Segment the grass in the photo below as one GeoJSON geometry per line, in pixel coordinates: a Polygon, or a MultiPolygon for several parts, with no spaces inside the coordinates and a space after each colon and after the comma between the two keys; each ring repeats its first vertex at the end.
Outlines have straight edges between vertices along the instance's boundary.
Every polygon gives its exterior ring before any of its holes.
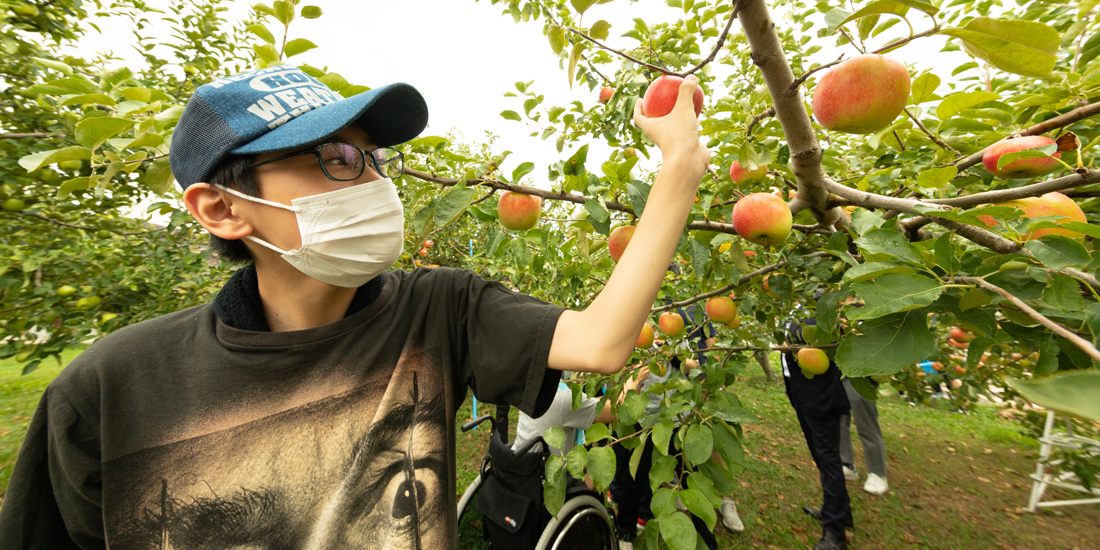
{"type": "MultiPolygon", "coordinates": [[[[879,402],[880,418],[888,450],[890,493],[877,498],[862,491],[862,482],[849,482],[856,527],[848,539],[856,549],[996,549],[1007,550],[1088,549],[1100,547],[1100,506],[1075,506],[1031,514],[1020,511],[1027,501],[1031,485],[1027,474],[1034,470],[1038,443],[1021,435],[1016,423],[996,417],[994,409],[982,408],[965,416],[921,406],[912,407],[898,399],[885,398],[879,402]]],[[[738,477],[740,488],[734,496],[747,530],[734,534],[719,526],[716,531],[721,549],[812,549],[821,528],[801,512],[802,505],[820,506],[821,492],[817,473],[781,384],[769,384],[760,376],[751,376],[734,387],[745,403],[757,413],[760,422],[745,425],[746,461],[738,477]]],[[[17,452],[43,389],[61,370],[57,365],[46,366],[27,376],[21,376],[21,364],[0,360],[0,493],[5,492],[17,452]]],[[[475,477],[488,444],[488,423],[481,429],[467,433],[457,432],[458,495],[475,477]]],[[[459,424],[473,417],[469,398],[456,414],[459,424]]],[[[858,470],[866,475],[858,438],[854,436],[858,470]]],[[[80,351],[76,349],[64,357],[66,363],[80,351]]],[[[491,412],[493,407],[484,407],[479,413],[491,412]]]]}

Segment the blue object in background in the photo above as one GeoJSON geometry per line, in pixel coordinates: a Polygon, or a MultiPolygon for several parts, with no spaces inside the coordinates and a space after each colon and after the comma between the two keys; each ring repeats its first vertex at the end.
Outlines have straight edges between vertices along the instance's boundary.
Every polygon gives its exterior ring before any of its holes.
{"type": "Polygon", "coordinates": [[[929,360],[926,360],[919,363],[918,362],[918,366],[922,368],[927,375],[935,374],[936,372],[932,365],[933,365],[933,362],[929,360]]]}
{"type": "MultiPolygon", "coordinates": [[[[477,401],[476,396],[471,396],[473,400],[472,403],[472,419],[476,419],[478,417],[477,410],[477,401]]],[[[474,428],[475,430],[479,427],[475,426],[474,428]]]]}

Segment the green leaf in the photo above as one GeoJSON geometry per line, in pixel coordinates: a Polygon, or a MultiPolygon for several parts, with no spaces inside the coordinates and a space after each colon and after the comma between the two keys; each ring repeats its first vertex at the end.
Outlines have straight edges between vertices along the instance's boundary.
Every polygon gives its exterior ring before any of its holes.
{"type": "Polygon", "coordinates": [[[935,342],[927,327],[925,315],[919,310],[863,322],[859,328],[864,334],[859,336],[849,336],[843,339],[836,355],[836,361],[842,372],[849,377],[888,375],[925,359],[934,352],[935,342]]]}
{"type": "Polygon", "coordinates": [[[587,443],[594,443],[609,438],[610,436],[607,425],[600,423],[596,423],[589,427],[586,431],[585,439],[587,443]]]}
{"type": "Polygon", "coordinates": [[[968,291],[959,301],[959,310],[964,311],[989,304],[995,297],[993,294],[984,292],[980,289],[975,288],[968,291]]]}
{"type": "Polygon", "coordinates": [[[532,162],[523,162],[516,168],[514,170],[511,177],[512,179],[512,183],[518,183],[521,178],[534,170],[535,166],[532,162]]]}
{"type": "Polygon", "coordinates": [[[659,452],[667,455],[670,447],[670,442],[675,426],[670,420],[665,420],[653,426],[652,433],[652,439],[655,449],[659,452]]]}
{"type": "Polygon", "coordinates": [[[1053,334],[1048,333],[1040,342],[1039,349],[1039,356],[1032,374],[1035,376],[1044,376],[1056,372],[1059,367],[1060,344],[1053,334]]]}
{"type": "Polygon", "coordinates": [[[248,30],[268,44],[275,44],[275,39],[269,30],[266,26],[259,24],[254,24],[247,27],[248,30]]]}
{"type": "Polygon", "coordinates": [[[684,442],[684,450],[687,459],[692,466],[695,466],[709,460],[714,444],[712,434],[710,429],[702,425],[696,424],[692,424],[687,430],[684,442]]]}
{"type": "Polygon", "coordinates": [[[551,24],[547,30],[547,37],[551,46],[552,51],[556,54],[559,54],[564,48],[567,43],[566,36],[566,30],[558,25],[551,24]]]}
{"type": "Polygon", "coordinates": [[[501,117],[508,120],[520,121],[522,120],[519,114],[514,111],[510,110],[505,110],[500,113],[501,117]]]}
{"type": "Polygon", "coordinates": [[[998,158],[997,169],[1002,169],[1010,164],[1019,160],[1042,158],[1042,159],[1051,158],[1049,154],[1057,151],[1057,144],[1052,143],[1048,146],[1044,146],[1005,154],[998,158]]]}
{"type": "Polygon", "coordinates": [[[318,79],[319,81],[335,91],[339,92],[344,89],[350,86],[350,83],[341,75],[334,72],[326,74],[318,79]]]}
{"type": "Polygon", "coordinates": [[[288,58],[318,47],[312,42],[304,38],[297,38],[286,43],[284,50],[285,56],[288,58]]]}
{"type": "Polygon", "coordinates": [[[650,490],[655,491],[664,483],[670,482],[675,479],[676,460],[669,456],[664,456],[652,455],[654,456],[649,476],[650,490]]]}
{"type": "Polygon", "coordinates": [[[963,49],[972,56],[986,61],[998,69],[1025,76],[1044,77],[1050,74],[1056,62],[1060,39],[1058,32],[1045,24],[1031,21],[1014,20],[1010,21],[998,20],[987,17],[976,17],[968,22],[964,28],[955,27],[942,30],[941,33],[959,38],[963,41],[963,49]]]}
{"type": "Polygon", "coordinates": [[[272,2],[272,11],[275,18],[284,25],[288,25],[293,19],[295,14],[294,1],[292,0],[276,0],[272,2]]]}
{"type": "Polygon", "coordinates": [[[166,195],[174,182],[174,180],[168,157],[155,159],[146,169],[144,175],[144,181],[146,186],[158,195],[166,195]]]}
{"type": "Polygon", "coordinates": [[[849,317],[852,320],[872,319],[895,313],[907,311],[927,306],[937,299],[944,290],[939,282],[924,276],[912,274],[891,273],[880,277],[873,281],[865,281],[854,283],[851,287],[864,299],[865,307],[854,310],[849,317]]]}
{"type": "Polygon", "coordinates": [[[578,14],[582,14],[593,5],[597,4],[598,0],[570,0],[570,4],[578,14]]]}
{"type": "Polygon", "coordinates": [[[265,65],[273,62],[279,60],[279,54],[273,45],[264,43],[266,44],[253,45],[253,50],[257,58],[265,65]]]}
{"type": "Polygon", "coordinates": [[[609,35],[609,29],[611,28],[611,24],[604,20],[598,20],[590,29],[589,35],[600,40],[605,40],[609,35]]]}
{"type": "Polygon", "coordinates": [[[649,433],[645,432],[639,437],[638,442],[631,455],[628,466],[631,478],[636,478],[641,459],[647,454],[645,451],[646,447],[646,443],[649,433]]]}
{"type": "Polygon", "coordinates": [[[564,445],[565,438],[564,429],[560,426],[552,426],[544,431],[542,435],[544,441],[553,448],[561,449],[564,445]]]}
{"type": "Polygon", "coordinates": [[[896,0],[912,8],[923,12],[929,15],[936,15],[940,9],[931,3],[920,0],[896,0]]]}
{"type": "Polygon", "coordinates": [[[702,279],[710,264],[711,260],[711,252],[708,246],[694,238],[688,241],[688,250],[691,258],[693,270],[697,279],[702,279]]]}
{"type": "Polygon", "coordinates": [[[1000,97],[997,93],[982,91],[974,92],[960,92],[949,95],[940,103],[936,110],[937,116],[941,121],[945,121],[963,110],[988,101],[998,100],[1000,97]]]}
{"type": "Polygon", "coordinates": [[[613,448],[609,446],[594,446],[588,453],[588,466],[587,470],[589,475],[595,484],[598,491],[602,493],[610,484],[614,477],[616,466],[616,457],[613,448]]]}
{"type": "Polygon", "coordinates": [[[818,302],[816,312],[817,325],[819,330],[827,334],[834,334],[839,314],[839,304],[852,294],[846,290],[838,290],[825,293],[818,302]]]}
{"type": "Polygon", "coordinates": [[[1089,304],[1082,298],[1080,288],[1077,280],[1065,275],[1054,273],[1050,273],[1051,279],[1043,290],[1042,299],[1044,303],[1067,312],[1076,312],[1083,311],[1089,304]]]}
{"type": "Polygon", "coordinates": [[[735,465],[742,465],[744,462],[744,450],[734,430],[723,422],[716,422],[711,427],[716,447],[721,457],[728,467],[735,465]]]}
{"type": "Polygon", "coordinates": [[[936,260],[939,264],[946,272],[951,273],[958,272],[961,268],[961,264],[956,257],[955,247],[951,240],[951,233],[946,233],[935,241],[934,246],[934,252],[936,260]]]}
{"type": "Polygon", "coordinates": [[[1087,250],[1076,240],[1060,235],[1048,235],[1039,240],[1032,240],[1025,243],[1025,248],[1034,254],[1037,259],[1047,266],[1056,269],[1064,269],[1068,267],[1077,267],[1090,265],[1092,259],[1087,250]]]}
{"type": "Polygon", "coordinates": [[[919,105],[925,102],[936,99],[935,91],[941,83],[941,79],[933,73],[924,73],[916,78],[911,85],[910,102],[915,105],[919,105]]]}
{"type": "Polygon", "coordinates": [[[576,479],[584,479],[586,465],[588,464],[588,453],[585,445],[575,445],[570,451],[566,458],[566,465],[570,474],[576,479]]]}
{"type": "Polygon", "coordinates": [[[923,187],[930,188],[939,188],[957,176],[958,171],[956,167],[952,166],[948,166],[943,168],[935,168],[922,171],[918,174],[918,184],[923,187]]]}
{"type": "MultiPolygon", "coordinates": [[[[1100,239],[1100,226],[1082,222],[1074,221],[1059,220],[1059,223],[1052,226],[1072,230],[1094,238],[1100,239]]],[[[1043,227],[1043,224],[1037,224],[1031,227],[1033,229],[1039,229],[1043,227]]]]}
{"type": "Polygon", "coordinates": [[[37,169],[43,166],[70,160],[83,160],[91,158],[92,151],[85,147],[75,146],[71,146],[60,149],[48,151],[43,151],[19,158],[19,165],[29,172],[37,169]]]}
{"type": "Polygon", "coordinates": [[[36,84],[23,91],[30,93],[38,93],[52,95],[85,94],[96,93],[100,92],[99,88],[91,82],[83,78],[76,77],[60,79],[41,84],[36,84]]]}
{"type": "Polygon", "coordinates": [[[842,282],[848,283],[866,280],[876,278],[889,273],[914,273],[915,269],[909,266],[903,264],[892,262],[870,262],[858,265],[846,271],[842,278],[842,282]]]}
{"type": "Polygon", "coordinates": [[[463,188],[461,189],[456,189],[442,196],[435,208],[434,223],[436,227],[443,227],[451,223],[464,213],[468,207],[476,197],[477,193],[475,189],[463,188]]]}
{"type": "MultiPolygon", "coordinates": [[[[869,16],[884,14],[902,17],[908,12],[909,7],[903,3],[892,0],[879,0],[869,4],[856,12],[850,15],[839,23],[835,27],[839,27],[849,22],[869,16]]],[[[830,28],[834,28],[834,26],[830,24],[830,28]]],[[[828,13],[826,17],[828,23],[828,13]]]]}
{"type": "Polygon", "coordinates": [[[923,261],[918,251],[908,241],[900,232],[876,228],[870,230],[863,236],[855,240],[856,245],[871,255],[879,255],[921,265],[923,261]]]}
{"type": "Polygon", "coordinates": [[[87,189],[90,179],[89,177],[80,177],[67,180],[61,184],[56,195],[57,198],[62,199],[70,195],[73,191],[87,189]]]}
{"type": "Polygon", "coordinates": [[[827,33],[831,34],[835,32],[837,28],[850,18],[853,12],[837,7],[826,13],[824,19],[827,26],[827,33]]]}
{"type": "Polygon", "coordinates": [[[599,202],[593,199],[589,199],[584,203],[584,207],[589,214],[591,220],[593,218],[596,220],[602,222],[607,222],[610,218],[610,212],[599,202]]]}
{"type": "Polygon", "coordinates": [[[710,530],[714,529],[717,519],[715,507],[703,493],[692,488],[688,488],[680,491],[678,496],[690,512],[704,521],[710,530]]]}
{"type": "Polygon", "coordinates": [[[556,515],[564,504],[566,488],[566,471],[563,467],[563,461],[561,457],[557,455],[552,455],[548,457],[545,466],[545,475],[543,488],[544,494],[544,504],[546,508],[552,515],[556,515]]]}
{"type": "Polygon", "coordinates": [[[632,207],[636,215],[641,217],[651,189],[650,185],[640,181],[631,181],[626,184],[628,196],[631,202],[632,207]]]}
{"type": "Polygon", "coordinates": [[[41,58],[32,56],[31,58],[36,64],[59,71],[67,76],[71,76],[73,72],[72,68],[68,65],[62,62],[54,60],[41,58]]]}
{"type": "Polygon", "coordinates": [[[303,18],[310,19],[316,19],[322,16],[323,12],[321,8],[317,6],[312,5],[308,5],[301,8],[300,14],[303,18]]]}
{"type": "Polygon", "coordinates": [[[660,529],[661,537],[672,550],[695,550],[696,546],[696,539],[697,535],[689,517],[681,512],[677,511],[669,515],[660,517],[660,529]]]}
{"type": "Polygon", "coordinates": [[[571,51],[569,60],[567,76],[570,89],[572,89],[572,85],[574,80],[575,69],[581,55],[586,47],[586,42],[579,42],[574,45],[571,51]]]}
{"type": "Polygon", "coordinates": [[[848,378],[850,383],[860,396],[869,401],[876,402],[878,398],[878,394],[870,379],[865,377],[858,377],[854,378],[848,378]]]}
{"type": "Polygon", "coordinates": [[[654,492],[651,498],[651,512],[656,516],[658,516],[670,514],[676,510],[675,501],[676,495],[676,491],[665,487],[661,487],[654,492]]]}
{"type": "Polygon", "coordinates": [[[1040,379],[1026,380],[1007,379],[1008,384],[1026,398],[1046,408],[1062,413],[1070,414],[1094,421],[1100,421],[1100,401],[1097,397],[1100,393],[1100,372],[1092,370],[1081,372],[1071,372],[1040,379]]]}
{"type": "Polygon", "coordinates": [[[645,410],[650,401],[646,395],[636,392],[629,392],[623,400],[623,407],[630,418],[635,422],[641,420],[645,415],[645,410]]]}

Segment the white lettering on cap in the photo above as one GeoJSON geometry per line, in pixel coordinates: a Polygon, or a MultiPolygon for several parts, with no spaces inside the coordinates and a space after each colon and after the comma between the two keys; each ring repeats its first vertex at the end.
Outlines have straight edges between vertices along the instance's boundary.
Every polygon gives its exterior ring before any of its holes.
{"type": "Polygon", "coordinates": [[[317,84],[307,75],[294,67],[285,71],[257,76],[249,81],[249,86],[258,91],[271,92],[303,86],[309,86],[317,84]]]}

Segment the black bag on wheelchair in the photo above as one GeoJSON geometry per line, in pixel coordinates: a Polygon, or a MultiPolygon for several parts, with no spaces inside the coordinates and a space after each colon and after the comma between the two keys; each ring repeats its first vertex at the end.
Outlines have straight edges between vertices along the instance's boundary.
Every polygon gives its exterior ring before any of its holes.
{"type": "Polygon", "coordinates": [[[488,472],[482,472],[483,482],[476,499],[476,506],[488,520],[482,523],[486,535],[495,549],[534,549],[551,516],[544,508],[543,497],[544,464],[549,452],[544,444],[540,452],[530,451],[519,457],[514,457],[510,444],[504,442],[499,432],[494,431],[490,439],[488,472]]]}

